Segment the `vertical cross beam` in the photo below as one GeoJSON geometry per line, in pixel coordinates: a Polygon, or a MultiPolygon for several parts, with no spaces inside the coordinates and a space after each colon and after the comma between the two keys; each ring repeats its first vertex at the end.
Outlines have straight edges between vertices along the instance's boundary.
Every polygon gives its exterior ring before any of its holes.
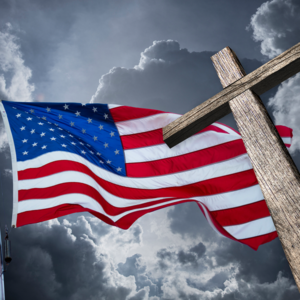
{"type": "MultiPolygon", "coordinates": [[[[277,230],[278,235],[298,288],[300,291],[300,175],[295,165],[269,116],[260,98],[253,92],[249,89],[228,102],[237,124],[258,181],[277,230]]],[[[220,79],[222,86],[225,88],[246,75],[244,70],[234,52],[228,46],[212,57],[212,61],[220,79]]]]}

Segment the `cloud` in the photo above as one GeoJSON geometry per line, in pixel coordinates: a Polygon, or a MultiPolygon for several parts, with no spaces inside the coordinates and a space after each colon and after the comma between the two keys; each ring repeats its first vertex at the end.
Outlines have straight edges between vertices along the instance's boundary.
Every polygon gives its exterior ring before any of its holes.
{"type": "Polygon", "coordinates": [[[32,74],[30,69],[24,64],[24,60],[22,58],[22,54],[19,46],[17,42],[18,40],[16,36],[11,33],[12,27],[8,22],[6,30],[0,32],[0,98],[4,100],[19,101],[32,101],[32,93],[34,90],[34,85],[29,82],[32,74]]]}
{"type": "MultiPolygon", "coordinates": [[[[272,0],[264,3],[258,8],[256,13],[251,17],[251,21],[249,28],[253,28],[253,36],[256,41],[261,42],[261,53],[271,58],[275,57],[284,51],[298,43],[300,40],[300,2],[296,0],[272,0]]],[[[276,125],[283,125],[291,127],[294,131],[294,136],[291,148],[291,153],[295,154],[296,150],[300,150],[299,107],[299,89],[300,77],[298,73],[297,75],[280,84],[276,94],[269,98],[268,106],[272,111],[276,125]]]]}
{"type": "Polygon", "coordinates": [[[273,58],[294,45],[300,41],[300,2],[297,0],[272,0],[264,3],[258,8],[256,13],[251,17],[251,21],[248,29],[253,29],[253,36],[255,41],[261,42],[261,53],[271,58],[273,58]]]}
{"type": "Polygon", "coordinates": [[[268,105],[272,107],[274,116],[277,124],[285,125],[293,129],[293,138],[292,142],[291,151],[294,154],[296,150],[300,150],[300,104],[300,74],[298,74],[293,77],[282,83],[274,97],[270,98],[268,105]]]}
{"type": "Polygon", "coordinates": [[[208,98],[221,89],[217,76],[210,59],[212,52],[190,52],[186,49],[181,49],[178,41],[169,40],[165,41],[154,41],[153,45],[143,51],[138,65],[131,69],[117,67],[112,69],[100,78],[99,85],[96,92],[92,97],[91,102],[100,102],[121,104],[162,109],[168,111],[171,106],[172,111],[181,113],[190,109],[208,98]]]}
{"type": "Polygon", "coordinates": [[[126,277],[119,273],[115,267],[110,255],[102,251],[103,249],[93,237],[90,224],[92,217],[87,219],[81,215],[75,222],[54,220],[37,224],[37,225],[21,227],[11,233],[11,238],[13,246],[13,265],[6,274],[6,293],[15,299],[69,299],[73,300],[82,299],[126,299],[130,297],[134,299],[145,299],[139,296],[148,297],[149,288],[145,288],[143,292],[136,290],[135,278],[131,276],[126,277]]]}

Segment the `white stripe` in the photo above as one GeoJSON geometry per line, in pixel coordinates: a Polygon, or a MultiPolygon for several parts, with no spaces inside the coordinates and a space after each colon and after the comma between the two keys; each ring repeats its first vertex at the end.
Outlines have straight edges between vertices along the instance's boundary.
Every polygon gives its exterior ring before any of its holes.
{"type": "Polygon", "coordinates": [[[161,113],[154,115],[150,116],[132,120],[117,122],[115,123],[118,129],[120,135],[128,135],[155,130],[161,128],[162,128],[170,123],[180,117],[180,115],[168,113],[161,113]]]}
{"type": "Polygon", "coordinates": [[[213,125],[220,128],[221,129],[229,133],[230,134],[241,137],[238,133],[229,127],[217,122],[216,122],[211,125],[213,125]]]}
{"type": "Polygon", "coordinates": [[[282,137],[282,139],[284,143],[285,144],[286,144],[290,145],[292,142],[292,138],[290,137],[282,137]]]}
{"type": "MultiPolygon", "coordinates": [[[[126,177],[112,173],[93,164],[79,155],[62,151],[54,151],[42,155],[36,158],[18,163],[18,170],[24,170],[28,168],[38,168],[42,166],[55,161],[64,160],[75,161],[87,166],[95,175],[107,181],[120,186],[142,189],[155,189],[178,186],[186,185],[209,179],[210,179],[253,169],[247,154],[242,155],[229,160],[198,168],[181,172],[153,177],[139,178],[126,177]]],[[[33,179],[37,181],[41,179],[33,179]]]]}
{"type": "Polygon", "coordinates": [[[273,222],[271,216],[259,219],[246,223],[240,225],[226,226],[223,227],[226,231],[239,240],[241,239],[245,239],[270,233],[276,231],[276,229],[273,222]]]}
{"type": "Polygon", "coordinates": [[[166,144],[161,144],[147,147],[131,149],[124,151],[126,163],[144,162],[158,160],[166,158],[173,157],[185,154],[204,149],[235,140],[241,139],[241,136],[237,135],[226,134],[213,131],[208,131],[200,134],[194,135],[170,149],[166,144]]]}
{"type": "Polygon", "coordinates": [[[58,185],[64,183],[74,183],[72,184],[80,183],[85,184],[93,188],[98,191],[101,196],[109,203],[114,206],[121,208],[146,203],[159,200],[167,200],[175,197],[163,197],[147,199],[135,200],[137,199],[123,198],[119,197],[112,194],[107,191],[92,178],[88,175],[80,172],[74,171],[67,171],[65,172],[59,173],[48,176],[35,179],[25,180],[21,180],[19,186],[20,190],[28,190],[36,188],[46,188],[58,185]]]}
{"type": "Polygon", "coordinates": [[[200,201],[205,204],[210,211],[214,211],[228,209],[242,206],[257,202],[265,199],[262,193],[259,185],[257,185],[242,189],[230,192],[215,195],[211,196],[199,197],[192,198],[200,201]]]}
{"type": "MultiPolygon", "coordinates": [[[[81,194],[74,194],[76,193],[45,199],[37,199],[21,201],[19,203],[19,213],[30,211],[40,210],[54,207],[59,205],[66,204],[77,204],[81,206],[92,210],[100,213],[106,216],[115,222],[124,216],[133,212],[154,208],[159,208],[167,203],[162,203],[148,206],[144,208],[134,209],[123,213],[116,216],[111,216],[106,213],[105,212],[100,204],[92,198],[88,196],[81,194]]],[[[169,202],[170,204],[174,204],[182,200],[177,199],[169,202]]]]}
{"type": "MultiPolygon", "coordinates": [[[[74,184],[79,183],[85,184],[97,190],[102,197],[110,204],[116,207],[122,208],[151,202],[159,200],[164,200],[166,201],[175,197],[163,197],[147,199],[130,199],[130,194],[128,198],[122,198],[112,194],[107,191],[92,178],[86,174],[74,171],[68,171],[55,174],[49,176],[35,179],[25,180],[21,180],[19,183],[20,190],[28,190],[36,188],[46,188],[58,185],[64,183],[70,183],[74,184]]],[[[178,198],[181,200],[189,199],[204,203],[210,211],[220,210],[238,207],[260,201],[264,199],[259,184],[251,187],[230,192],[213,195],[188,198],[178,198]]]]}
{"type": "Polygon", "coordinates": [[[112,104],[108,104],[108,108],[111,109],[118,107],[120,107],[124,105],[112,104]]]}

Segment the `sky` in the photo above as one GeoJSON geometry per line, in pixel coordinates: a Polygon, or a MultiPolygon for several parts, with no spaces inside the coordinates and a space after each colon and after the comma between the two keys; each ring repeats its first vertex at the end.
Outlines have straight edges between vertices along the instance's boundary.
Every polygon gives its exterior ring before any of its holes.
{"type": "MultiPolygon", "coordinates": [[[[300,2],[296,0],[245,1],[233,0],[124,0],[71,0],[1,0],[0,5],[0,99],[16,101],[76,102],[91,102],[118,104],[157,109],[183,114],[223,89],[211,62],[210,57],[228,45],[235,51],[247,73],[252,71],[297,43],[300,36],[300,2]]],[[[6,299],[86,300],[166,300],[173,299],[196,300],[300,299],[300,295],[278,239],[261,246],[257,251],[219,235],[212,230],[195,203],[185,203],[151,213],[142,217],[126,231],[108,225],[87,213],[70,215],[53,220],[10,230],[13,260],[5,274],[6,299]]],[[[295,132],[290,152],[299,170],[300,167],[300,75],[298,74],[262,95],[262,99],[274,123],[291,127],[295,132]]],[[[4,225],[11,223],[12,199],[12,182],[10,153],[2,121],[0,120],[0,224],[3,236],[4,225]]],[[[237,129],[232,114],[219,120],[237,129]]]]}

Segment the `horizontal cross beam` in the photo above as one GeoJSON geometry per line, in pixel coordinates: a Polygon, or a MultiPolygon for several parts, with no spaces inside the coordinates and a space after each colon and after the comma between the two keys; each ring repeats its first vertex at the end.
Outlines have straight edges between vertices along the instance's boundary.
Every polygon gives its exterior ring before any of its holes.
{"type": "Polygon", "coordinates": [[[163,137],[165,142],[170,148],[174,146],[223,117],[231,112],[228,102],[249,89],[256,94],[260,95],[294,75],[300,71],[300,42],[294,46],[254,71],[253,72],[234,82],[217,94],[163,128],[163,137]]]}

